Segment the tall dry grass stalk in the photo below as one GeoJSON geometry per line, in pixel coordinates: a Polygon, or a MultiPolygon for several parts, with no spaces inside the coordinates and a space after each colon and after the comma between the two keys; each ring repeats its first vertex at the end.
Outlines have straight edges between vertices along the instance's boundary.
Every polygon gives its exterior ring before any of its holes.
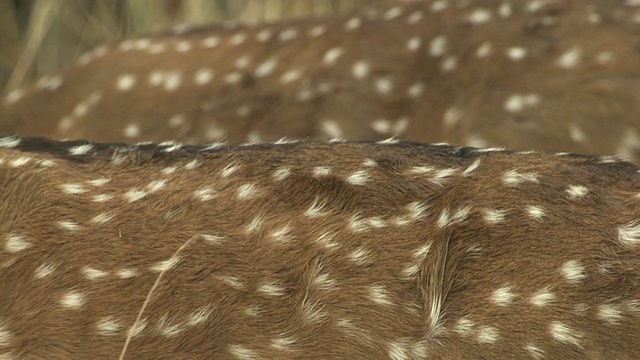
{"type": "Polygon", "coordinates": [[[0,89],[5,93],[45,74],[62,68],[81,54],[105,42],[164,29],[179,24],[212,24],[230,20],[245,22],[271,21],[276,19],[328,14],[347,11],[355,7],[385,0],[63,0],[22,0],[18,1],[0,1],[0,89]]]}

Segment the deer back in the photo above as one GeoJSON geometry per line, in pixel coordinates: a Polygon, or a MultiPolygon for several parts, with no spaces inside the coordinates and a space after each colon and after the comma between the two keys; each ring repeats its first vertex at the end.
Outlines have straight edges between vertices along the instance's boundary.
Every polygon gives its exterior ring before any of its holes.
{"type": "Polygon", "coordinates": [[[640,330],[640,228],[638,210],[640,183],[637,167],[605,157],[505,151],[387,141],[375,143],[283,143],[235,147],[219,144],[206,147],[144,144],[133,145],[9,137],[0,140],[0,356],[4,359],[156,359],[160,358],[219,359],[306,359],[329,358],[386,359],[544,359],[636,359],[640,354],[637,334],[640,330]]]}
{"type": "Polygon", "coordinates": [[[521,1],[483,0],[453,2],[439,1],[392,2],[369,7],[344,15],[229,27],[221,26],[143,37],[100,47],[78,59],[77,63],[6,96],[2,111],[2,132],[109,141],[175,141],[201,143],[225,140],[231,143],[273,141],[282,138],[373,140],[394,136],[402,140],[458,143],[479,147],[502,146],[515,149],[613,154],[634,162],[640,145],[638,114],[638,22],[640,11],[633,1],[617,2],[594,0],[521,1]]]}

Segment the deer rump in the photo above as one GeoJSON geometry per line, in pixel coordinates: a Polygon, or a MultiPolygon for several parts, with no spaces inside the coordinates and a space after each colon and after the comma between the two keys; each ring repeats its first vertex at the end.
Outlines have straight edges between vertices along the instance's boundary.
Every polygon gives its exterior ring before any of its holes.
{"type": "Polygon", "coordinates": [[[634,335],[640,331],[638,178],[636,166],[605,157],[534,153],[397,142],[280,143],[232,147],[220,144],[207,146],[101,144],[82,141],[63,142],[39,138],[0,138],[0,246],[0,357],[69,359],[94,358],[284,359],[329,358],[410,359],[545,358],[637,358],[640,351],[634,335]]]}

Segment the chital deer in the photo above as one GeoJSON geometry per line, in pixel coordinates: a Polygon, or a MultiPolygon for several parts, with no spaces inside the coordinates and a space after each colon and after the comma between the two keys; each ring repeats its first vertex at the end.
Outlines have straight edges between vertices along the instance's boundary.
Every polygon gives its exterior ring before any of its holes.
{"type": "Polygon", "coordinates": [[[414,141],[439,141],[477,146],[503,146],[515,149],[615,154],[634,162],[640,146],[639,55],[637,42],[640,31],[638,1],[571,0],[527,1],[492,0],[398,2],[366,8],[347,15],[226,28],[199,29],[123,41],[118,44],[102,46],[81,57],[75,65],[5,97],[0,131],[65,138],[83,138],[104,141],[159,141],[176,140],[189,144],[226,140],[231,143],[273,141],[282,138],[373,140],[391,137],[414,141]]]}
{"type": "Polygon", "coordinates": [[[386,141],[375,143],[287,143],[239,146],[117,145],[78,141],[62,142],[38,138],[0,138],[0,359],[382,359],[640,359],[640,175],[636,166],[604,157],[505,151],[386,141]]]}

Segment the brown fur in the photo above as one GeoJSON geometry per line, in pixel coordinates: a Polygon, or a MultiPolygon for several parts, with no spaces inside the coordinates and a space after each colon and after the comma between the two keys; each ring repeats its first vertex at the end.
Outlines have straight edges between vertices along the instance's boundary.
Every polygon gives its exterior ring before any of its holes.
{"type": "Polygon", "coordinates": [[[155,141],[175,140],[187,143],[203,143],[225,140],[232,144],[289,138],[371,140],[394,136],[398,139],[539,150],[615,154],[634,162],[640,147],[638,85],[638,24],[634,21],[640,10],[615,0],[563,0],[535,1],[543,6],[528,11],[533,1],[478,0],[449,2],[450,7],[433,13],[435,1],[384,4],[345,15],[226,29],[222,27],[147,37],[149,44],[133,41],[105,46],[59,74],[64,81],[54,90],[46,90],[55,74],[12,95],[25,94],[19,100],[0,106],[0,131],[63,138],[84,138],[99,141],[155,141]],[[173,92],[148,82],[153,71],[181,74],[181,83],[173,92]],[[504,109],[509,97],[517,95],[538,94],[540,103],[515,112],[504,109]],[[557,66],[557,60],[573,48],[581,51],[578,63],[567,69],[557,66]],[[429,56],[430,43],[441,34],[449,40],[442,56],[429,56]],[[468,16],[481,7],[492,12],[491,20],[483,24],[472,25],[468,16]],[[136,82],[129,91],[117,92],[118,77],[124,74],[136,75],[136,82]],[[215,72],[210,82],[201,86],[193,82],[199,69],[209,66],[215,72]],[[273,72],[261,78],[255,75],[257,68],[271,57],[278,60],[273,72]],[[344,52],[332,66],[322,63],[327,50],[338,47],[344,52]],[[520,46],[528,51],[525,58],[515,62],[505,54],[508,48],[520,46]],[[368,61],[370,71],[360,80],[351,73],[357,61],[368,61]],[[394,82],[388,94],[379,93],[374,84],[382,78],[394,82]],[[492,43],[492,54],[480,59],[475,53],[487,40],[492,43]],[[440,68],[450,56],[457,57],[457,68],[447,73],[440,68]],[[300,78],[283,85],[281,76],[292,70],[300,71],[300,78]],[[282,42],[277,36],[288,29],[298,30],[297,38],[282,42]],[[213,49],[203,48],[202,40],[215,35],[221,42],[213,49]],[[384,19],[391,6],[400,6],[402,13],[392,20],[384,19]],[[237,84],[227,84],[224,77],[235,71],[243,76],[237,84]],[[419,49],[413,52],[406,49],[409,39],[421,38],[419,49]],[[264,43],[257,40],[258,34],[270,28],[274,35],[264,43]],[[349,32],[345,27],[350,19],[359,18],[363,24],[349,32]],[[501,17],[499,9],[505,3],[512,3],[511,16],[501,17]],[[317,37],[308,34],[317,25],[326,26],[327,32],[317,37]],[[412,97],[407,93],[416,83],[424,86],[423,92],[412,97]],[[423,11],[423,19],[411,25],[407,22],[416,11],[423,11]],[[245,42],[234,46],[232,38],[241,33],[247,35],[245,42]],[[236,69],[238,59],[250,56],[245,68],[236,69]],[[189,42],[191,50],[178,52],[179,42],[189,42]],[[163,53],[149,54],[154,46],[166,45],[163,53]],[[73,113],[79,104],[86,106],[86,112],[73,113]]]}
{"type": "Polygon", "coordinates": [[[640,359],[640,283],[639,168],[603,157],[498,151],[409,143],[294,143],[215,148],[104,144],[0,137],[0,359],[118,359],[203,359],[555,359],[640,359]],[[128,331],[135,323],[147,325],[127,343],[128,331]],[[163,271],[156,267],[173,258],[176,262],[163,271]],[[534,297],[547,289],[554,297],[534,297]],[[256,218],[261,219],[260,226],[250,228],[256,218]]]}

